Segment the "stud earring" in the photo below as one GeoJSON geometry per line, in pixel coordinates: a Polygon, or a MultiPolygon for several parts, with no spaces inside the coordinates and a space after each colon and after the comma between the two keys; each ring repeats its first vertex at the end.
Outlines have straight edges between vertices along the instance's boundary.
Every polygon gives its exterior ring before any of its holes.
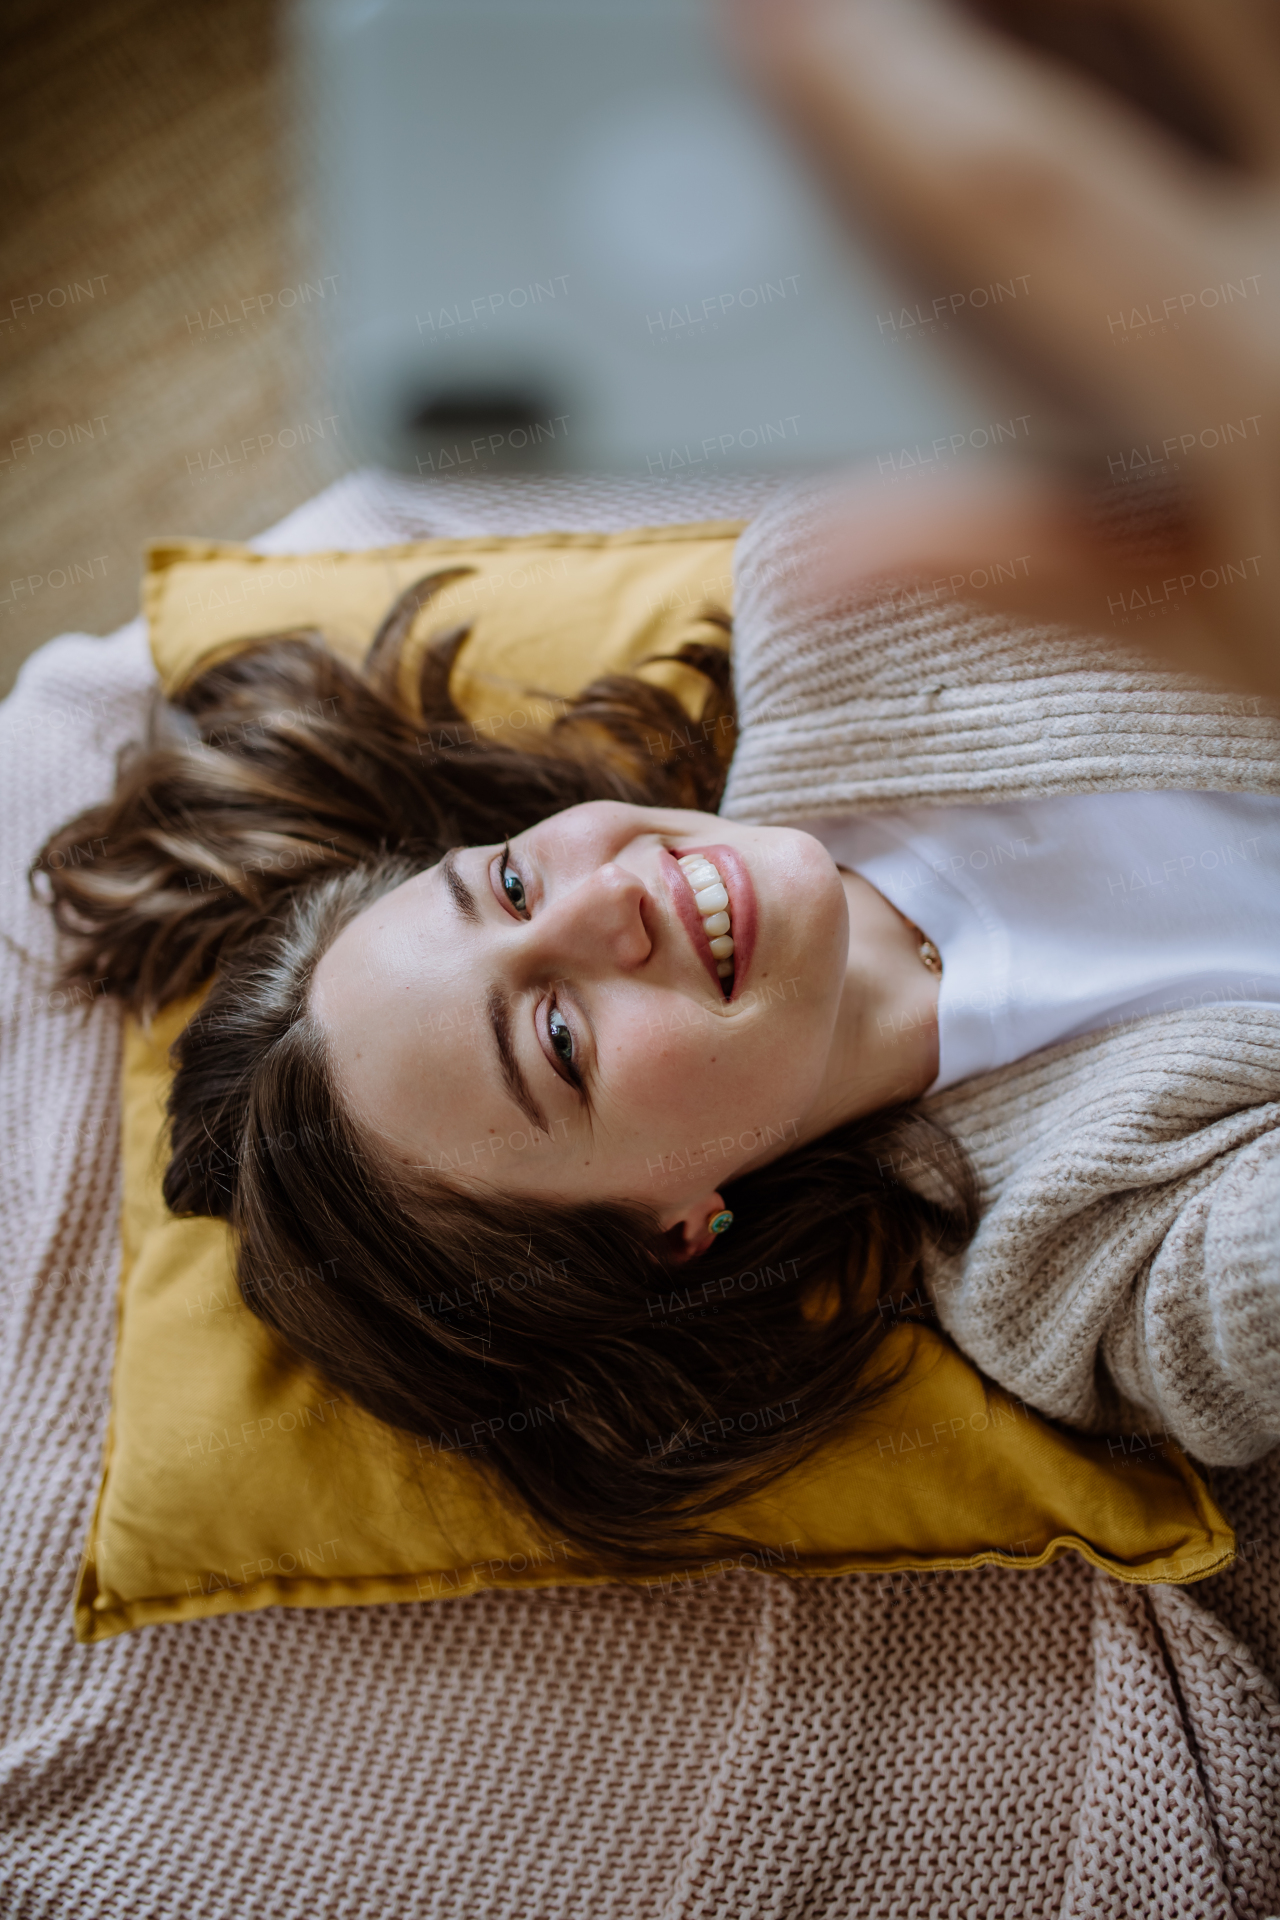
{"type": "Polygon", "coordinates": [[[708,1228],[714,1234],[719,1234],[725,1231],[733,1224],[734,1214],[729,1209],[723,1209],[710,1217],[708,1221],[708,1228]]]}

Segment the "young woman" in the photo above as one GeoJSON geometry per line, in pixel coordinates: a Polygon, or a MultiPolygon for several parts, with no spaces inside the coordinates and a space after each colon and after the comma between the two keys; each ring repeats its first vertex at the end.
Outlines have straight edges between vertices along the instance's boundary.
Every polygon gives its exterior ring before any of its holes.
{"type": "MultiPolygon", "coordinates": [[[[537,748],[504,750],[470,732],[446,693],[458,636],[427,654],[417,715],[395,702],[400,647],[431,585],[402,597],[357,677],[304,634],[274,637],[198,676],[120,775],[116,795],[55,835],[38,860],[80,967],[142,1013],[213,981],[175,1050],[169,1206],[229,1220],[245,1302],[342,1390],[391,1425],[426,1438],[485,1432],[485,1463],[536,1513],[603,1559],[669,1558],[713,1530],[717,1507],[774,1479],[870,1404],[869,1365],[892,1303],[925,1281],[947,1330],[990,1375],[1052,1416],[1086,1427],[1158,1426],[1210,1461],[1248,1461],[1280,1438],[1280,726],[1260,709],[1063,634],[1026,634],[953,605],[806,600],[815,500],[803,488],[762,515],[739,546],[736,658],[738,737],[728,779],[712,748],[693,749],[676,703],[637,680],[598,681],[537,748]]],[[[711,685],[703,736],[723,739],[731,711],[722,655],[692,652],[711,685]]]]}

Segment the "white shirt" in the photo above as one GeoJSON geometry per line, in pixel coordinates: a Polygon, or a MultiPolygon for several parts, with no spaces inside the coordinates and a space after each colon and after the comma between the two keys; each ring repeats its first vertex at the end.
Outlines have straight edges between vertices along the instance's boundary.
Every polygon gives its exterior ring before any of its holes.
{"type": "Polygon", "coordinates": [[[1228,1001],[1244,1004],[1280,1004],[1280,798],[1242,793],[1163,791],[1072,795],[995,805],[922,806],[861,817],[816,818],[803,823],[840,865],[860,874],[934,941],[944,961],[939,997],[939,1073],[929,1091],[936,1091],[1068,1038],[1159,1012],[1228,1001]]]}

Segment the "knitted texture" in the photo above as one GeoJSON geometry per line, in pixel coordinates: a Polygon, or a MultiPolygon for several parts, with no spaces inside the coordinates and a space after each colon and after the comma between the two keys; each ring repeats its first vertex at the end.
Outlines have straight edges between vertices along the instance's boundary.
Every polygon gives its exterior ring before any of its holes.
{"type": "MultiPolygon", "coordinates": [[[[140,622],[106,641],[70,635],[35,654],[0,714],[0,914],[0,1245],[4,1246],[0,1634],[0,1912],[20,1920],[687,1920],[764,1915],[800,1920],[947,1920],[956,1915],[1181,1920],[1280,1913],[1275,1662],[1280,1650],[1280,1456],[1221,1477],[1243,1550],[1233,1568],[1189,1591],[1126,1589],[1073,1558],[1036,1572],[859,1577],[794,1585],[746,1574],[646,1595],[619,1588],[498,1593],[427,1605],[259,1613],[149,1629],[88,1648],[73,1642],[70,1599],[99,1473],[109,1392],[118,1266],[120,1021],[103,998],[68,1006],[49,990],[50,923],[24,892],[25,862],[52,826],[109,790],[116,749],[141,733],[154,684],[140,622]]],[[[356,475],[272,531],[263,548],[379,544],[426,534],[623,524],[749,512],[762,495],[656,489],[448,490],[356,475]]]]}
{"type": "Polygon", "coordinates": [[[1280,1010],[1220,1007],[1164,1016],[1068,1042],[934,1096],[925,1109],[965,1145],[982,1182],[984,1209],[977,1236],[961,1258],[937,1258],[929,1277],[942,1320],[967,1353],[1000,1383],[1055,1417],[1095,1430],[1115,1425],[1115,1394],[1125,1403],[1125,1421],[1171,1433],[1201,1459],[1238,1464],[1270,1450],[1280,1431],[1280,1235],[1265,1233],[1266,1211],[1280,1191],[1280,1010]]]}
{"type": "Polygon", "coordinates": [[[1185,675],[1172,675],[1136,652],[1059,627],[1031,628],[931,594],[886,588],[868,596],[837,596],[818,601],[809,587],[822,551],[824,491],[810,481],[784,489],[742,536],[735,559],[736,688],[742,729],[721,811],[733,817],[777,824],[798,823],[815,815],[875,811],[928,801],[979,803],[1093,790],[1212,789],[1278,790],[1276,710],[1259,698],[1223,692],[1185,675]]]}
{"type": "MultiPolygon", "coordinates": [[[[935,1259],[929,1279],[941,1320],[963,1350],[1004,1387],[1052,1416],[1085,1428],[1156,1427],[1211,1464],[1244,1464],[1280,1442],[1280,1009],[1218,1006],[1128,1023],[1040,1052],[939,1094],[925,1108],[966,1146],[983,1183],[983,1223],[963,1258],[935,1259]]],[[[1065,630],[1025,630],[951,602],[920,611],[889,589],[870,604],[839,597],[818,601],[809,587],[821,536],[822,493],[806,482],[779,493],[742,537],[735,565],[735,673],[742,725],[724,808],[737,817],[777,823],[882,807],[1164,786],[1280,792],[1280,720],[1260,702],[1222,693],[1065,630]]]]}

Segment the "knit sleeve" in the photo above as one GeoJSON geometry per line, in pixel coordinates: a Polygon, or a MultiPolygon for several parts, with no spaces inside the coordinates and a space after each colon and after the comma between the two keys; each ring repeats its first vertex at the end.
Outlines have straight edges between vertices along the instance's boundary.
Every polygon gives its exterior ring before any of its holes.
{"type": "Polygon", "coordinates": [[[1280,1131],[1272,1130],[1235,1154],[1212,1182],[1188,1201],[1169,1228],[1128,1311],[1120,1315],[1101,1345],[1103,1358],[1121,1393],[1150,1409],[1152,1416],[1188,1450],[1211,1465],[1241,1465],[1259,1457],[1280,1441],[1280,1131]]]}
{"type": "Polygon", "coordinates": [[[1172,1438],[1208,1465],[1244,1465],[1280,1442],[1280,1009],[1225,1005],[1166,1014],[1068,1041],[933,1096],[924,1110],[961,1142],[973,1165],[985,1198],[978,1232],[962,1254],[930,1253],[928,1279],[942,1323],[963,1351],[999,1384],[1050,1416],[1094,1433],[1141,1427],[1172,1438]]]}
{"type": "Polygon", "coordinates": [[[1095,790],[1213,789],[1280,791],[1280,721],[1260,703],[1160,668],[1114,636],[1092,636],[1059,626],[1030,626],[984,612],[980,589],[958,602],[948,582],[823,595],[816,586],[826,546],[827,488],[809,479],[782,490],[741,536],[735,557],[734,666],[740,733],[721,810],[727,817],[783,825],[820,815],[888,809],[921,803],[981,803],[1095,790]]]}

